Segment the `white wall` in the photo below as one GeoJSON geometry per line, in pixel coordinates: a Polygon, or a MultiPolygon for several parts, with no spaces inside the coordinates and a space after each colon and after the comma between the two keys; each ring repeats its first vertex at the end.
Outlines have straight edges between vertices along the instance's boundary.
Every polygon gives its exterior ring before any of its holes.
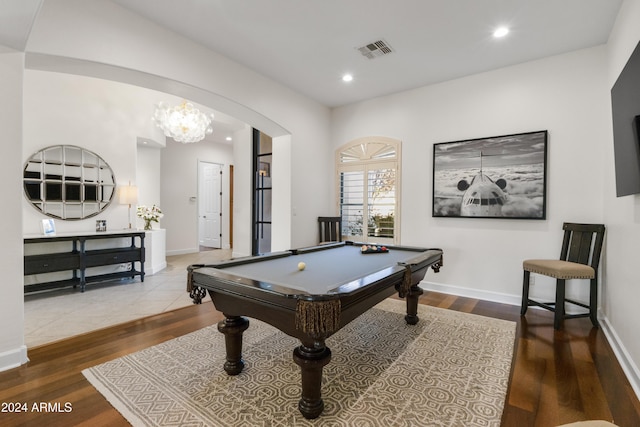
{"type": "Polygon", "coordinates": [[[0,105],[0,124],[3,130],[3,141],[0,145],[0,157],[3,163],[0,169],[0,180],[3,184],[0,191],[0,195],[5,203],[0,211],[0,233],[3,243],[0,247],[0,271],[3,285],[0,291],[0,322],[3,326],[0,331],[0,371],[11,368],[27,362],[27,356],[24,338],[23,273],[22,206],[17,201],[22,198],[22,158],[21,145],[23,120],[22,109],[22,94],[24,63],[24,53],[0,52],[0,97],[3,101],[0,105]]]}
{"type": "MultiPolygon", "coordinates": [[[[636,394],[640,395],[640,343],[637,327],[640,323],[640,314],[636,302],[640,300],[640,280],[634,266],[637,265],[640,252],[640,195],[636,195],[617,198],[615,190],[615,177],[613,151],[612,128],[610,123],[605,140],[605,149],[603,163],[605,169],[604,180],[604,196],[603,205],[605,222],[607,226],[606,280],[602,306],[613,346],[634,386],[636,394]]],[[[610,90],[634,49],[640,41],[640,0],[626,0],[622,6],[607,46],[608,62],[607,90],[610,90]]],[[[608,113],[610,118],[611,112],[610,107],[608,113]]]]}
{"type": "MultiPolygon", "coordinates": [[[[428,274],[426,281],[449,292],[461,292],[503,302],[518,303],[521,293],[522,259],[558,256],[562,235],[562,221],[602,222],[602,169],[603,141],[607,136],[607,93],[604,85],[605,47],[596,47],[384,97],[336,109],[332,117],[334,149],[355,138],[372,135],[386,136],[402,140],[402,244],[443,248],[445,265],[439,274],[428,274]],[[526,132],[548,130],[547,221],[492,219],[432,218],[432,155],[434,143],[526,132]]],[[[533,295],[551,292],[551,282],[539,279],[533,295]]]]}
{"type": "MultiPolygon", "coordinates": [[[[158,93],[125,84],[87,77],[31,70],[26,70],[24,74],[24,118],[25,122],[20,166],[35,152],[52,145],[76,145],[94,152],[109,164],[114,174],[117,185],[137,184],[137,137],[157,140],[164,139],[162,132],[155,131],[150,119],[158,93]]],[[[111,204],[101,213],[86,220],[74,221],[56,220],[57,232],[94,231],[96,219],[106,219],[108,230],[128,228],[128,206],[120,205],[116,196],[111,204]]],[[[23,217],[23,233],[28,234],[40,232],[40,222],[45,216],[27,202],[26,198],[21,197],[23,217]]],[[[140,170],[144,185],[139,188],[139,200],[156,200],[159,195],[159,180],[154,183],[153,174],[160,174],[151,167],[140,170]]],[[[132,210],[132,223],[135,223],[135,206],[132,210]]]]}
{"type": "MultiPolygon", "coordinates": [[[[161,201],[161,152],[165,149],[160,147],[151,147],[138,143],[136,152],[137,156],[135,179],[132,183],[135,183],[138,189],[138,201],[137,205],[151,206],[155,205],[163,209],[161,201]]],[[[144,228],[144,220],[136,217],[136,205],[132,205],[131,212],[131,220],[133,228],[144,228]]],[[[152,222],[152,228],[161,228],[163,219],[161,219],[159,224],[152,222]]]]}
{"type": "MultiPolygon", "coordinates": [[[[292,188],[294,180],[292,174],[292,151],[291,136],[288,135],[279,137],[273,139],[272,158],[273,156],[272,173],[272,184],[273,188],[279,190],[274,192],[272,203],[272,224],[271,251],[277,251],[284,250],[316,243],[305,238],[305,240],[299,240],[305,244],[296,245],[292,245],[294,230],[294,224],[293,217],[296,217],[298,209],[295,204],[290,207],[289,200],[291,200],[292,188]]],[[[319,215],[319,212],[311,211],[306,216],[307,220],[319,215]]],[[[308,229],[307,224],[299,228],[308,229]]],[[[315,230],[315,223],[311,228],[315,230]]],[[[307,194],[305,200],[310,197],[307,194]]],[[[328,176],[326,172],[323,176],[328,176]]]]}
{"type": "Polygon", "coordinates": [[[251,246],[252,238],[251,234],[252,220],[251,214],[252,200],[252,196],[251,191],[240,191],[241,188],[251,188],[252,170],[252,129],[249,128],[237,131],[233,137],[235,141],[245,141],[245,143],[233,143],[234,172],[234,209],[233,216],[234,220],[233,241],[233,257],[248,256],[252,254],[251,246]]]}
{"type": "MultiPolygon", "coordinates": [[[[161,205],[164,215],[161,221],[162,228],[167,229],[167,255],[190,253],[198,251],[198,161],[203,161],[221,164],[223,172],[222,179],[223,196],[222,201],[222,220],[221,224],[222,240],[222,247],[229,248],[229,165],[233,163],[233,148],[231,144],[212,143],[203,141],[198,143],[188,144],[183,144],[168,138],[166,148],[161,151],[161,205]]],[[[243,144],[247,141],[234,141],[235,144],[243,144]]],[[[244,188],[237,191],[246,192],[244,188]]]]}

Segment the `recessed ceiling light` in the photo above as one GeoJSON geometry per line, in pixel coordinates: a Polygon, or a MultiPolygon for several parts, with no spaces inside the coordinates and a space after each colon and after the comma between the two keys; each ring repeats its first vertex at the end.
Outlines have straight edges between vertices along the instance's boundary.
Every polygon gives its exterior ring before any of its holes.
{"type": "Polygon", "coordinates": [[[509,28],[505,27],[499,27],[494,31],[493,36],[496,38],[500,38],[506,36],[509,32],[509,28]]]}
{"type": "Polygon", "coordinates": [[[345,74],[344,76],[343,74],[342,80],[345,82],[351,82],[353,80],[353,76],[350,74],[345,74]]]}
{"type": "Polygon", "coordinates": [[[226,136],[226,141],[232,141],[232,137],[228,136],[227,138],[226,136]]]}

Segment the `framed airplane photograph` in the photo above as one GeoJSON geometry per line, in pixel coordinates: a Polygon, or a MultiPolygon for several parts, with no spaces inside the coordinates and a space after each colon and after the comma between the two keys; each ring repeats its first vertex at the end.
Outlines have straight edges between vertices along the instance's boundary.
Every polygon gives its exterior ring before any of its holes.
{"type": "Polygon", "coordinates": [[[546,180],[548,131],[541,131],[433,144],[433,190],[432,217],[494,218],[546,220],[546,180]]]}

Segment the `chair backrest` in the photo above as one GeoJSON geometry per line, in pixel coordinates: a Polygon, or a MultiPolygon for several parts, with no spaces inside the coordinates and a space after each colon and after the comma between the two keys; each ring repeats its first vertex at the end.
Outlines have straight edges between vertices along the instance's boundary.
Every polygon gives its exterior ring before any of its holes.
{"type": "Polygon", "coordinates": [[[328,242],[342,242],[342,222],[341,217],[318,217],[319,237],[319,243],[328,242]]]}
{"type": "Polygon", "coordinates": [[[602,224],[586,224],[564,223],[563,228],[564,232],[564,236],[560,258],[562,260],[574,262],[589,265],[597,271],[603,244],[605,231],[605,226],[602,224]]]}

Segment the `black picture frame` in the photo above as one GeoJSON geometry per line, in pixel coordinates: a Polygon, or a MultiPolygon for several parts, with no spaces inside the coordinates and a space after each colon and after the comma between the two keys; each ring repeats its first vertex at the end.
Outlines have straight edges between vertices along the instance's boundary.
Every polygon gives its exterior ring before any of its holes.
{"type": "Polygon", "coordinates": [[[96,220],[96,232],[106,232],[107,230],[107,221],[103,219],[104,220],[96,220]]]}
{"type": "Polygon", "coordinates": [[[547,200],[547,160],[548,130],[440,143],[433,144],[432,217],[522,219],[546,220],[547,200]]]}

